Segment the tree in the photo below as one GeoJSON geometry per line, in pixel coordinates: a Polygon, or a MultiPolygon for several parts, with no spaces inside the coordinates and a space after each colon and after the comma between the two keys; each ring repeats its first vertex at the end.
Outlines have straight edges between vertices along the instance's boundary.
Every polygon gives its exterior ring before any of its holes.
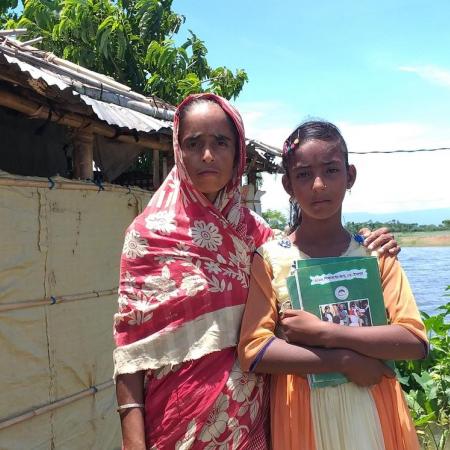
{"type": "Polygon", "coordinates": [[[206,44],[192,32],[182,45],[177,46],[173,39],[186,19],[172,10],[172,0],[22,0],[23,10],[17,18],[11,11],[18,5],[17,0],[0,0],[0,26],[8,28],[26,28],[29,32],[25,39],[41,36],[43,40],[39,47],[82,66],[107,75],[141,93],[157,96],[175,105],[188,94],[206,91],[214,92],[228,99],[237,97],[248,78],[246,72],[240,69],[233,73],[226,67],[213,68],[208,65],[206,44]]]}
{"type": "Polygon", "coordinates": [[[262,213],[263,218],[267,221],[270,227],[274,229],[284,230],[287,224],[287,218],[279,211],[269,209],[262,213]]]}

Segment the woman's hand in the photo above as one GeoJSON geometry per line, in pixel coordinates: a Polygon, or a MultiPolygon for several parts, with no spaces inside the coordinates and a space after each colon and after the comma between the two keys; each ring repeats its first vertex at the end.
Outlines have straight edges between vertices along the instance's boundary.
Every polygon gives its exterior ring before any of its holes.
{"type": "Polygon", "coordinates": [[[300,310],[287,310],[283,313],[283,317],[281,320],[281,327],[284,337],[287,342],[299,345],[309,346],[313,347],[318,346],[324,346],[325,336],[330,329],[330,327],[335,325],[321,320],[314,315],[308,312],[300,310]]]}
{"type": "Polygon", "coordinates": [[[360,386],[371,386],[379,383],[384,375],[389,378],[395,377],[395,373],[384,363],[380,360],[362,355],[356,352],[348,350],[341,350],[342,352],[340,372],[350,381],[360,386]]]}
{"type": "Polygon", "coordinates": [[[393,256],[397,255],[401,250],[392,233],[386,227],[382,227],[375,230],[371,232],[368,228],[362,228],[358,233],[364,237],[364,241],[363,245],[367,247],[370,250],[376,250],[380,254],[386,253],[393,256]]]}

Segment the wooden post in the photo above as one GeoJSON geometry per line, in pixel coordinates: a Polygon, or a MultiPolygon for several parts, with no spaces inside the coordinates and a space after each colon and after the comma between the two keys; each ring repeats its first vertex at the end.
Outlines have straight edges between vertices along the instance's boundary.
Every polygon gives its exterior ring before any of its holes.
{"type": "Polygon", "coordinates": [[[153,150],[153,185],[155,189],[159,187],[161,183],[160,182],[160,173],[159,154],[159,150],[153,150]]]}
{"type": "Polygon", "coordinates": [[[249,185],[253,185],[255,189],[255,193],[256,192],[257,186],[257,173],[255,170],[251,169],[248,173],[247,175],[248,183],[249,185]]]}
{"type": "Polygon", "coordinates": [[[167,177],[168,173],[168,168],[167,157],[163,157],[162,160],[162,174],[163,180],[167,177]]]}
{"type": "Polygon", "coordinates": [[[93,133],[85,131],[76,131],[73,144],[73,179],[93,179],[93,153],[94,137],[93,133]]]}

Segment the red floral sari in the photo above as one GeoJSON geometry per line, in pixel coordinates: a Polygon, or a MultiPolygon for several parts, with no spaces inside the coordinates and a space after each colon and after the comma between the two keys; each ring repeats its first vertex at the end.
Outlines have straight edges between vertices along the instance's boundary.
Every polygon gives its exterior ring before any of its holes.
{"type": "Polygon", "coordinates": [[[174,122],[174,148],[176,165],[143,212],[127,230],[122,256],[119,295],[119,311],[115,317],[115,375],[147,370],[145,393],[145,417],[147,446],[151,449],[221,449],[266,449],[266,422],[268,412],[268,394],[263,378],[254,374],[243,373],[236,361],[235,347],[238,341],[240,324],[249,286],[250,267],[253,251],[271,237],[272,232],[262,219],[240,204],[239,188],[245,164],[245,147],[244,130],[240,116],[226,100],[211,94],[188,97],[178,108],[174,122]],[[233,177],[213,205],[193,186],[183,164],[178,140],[179,114],[185,105],[200,98],[218,103],[235,124],[239,137],[239,160],[233,177]]]}

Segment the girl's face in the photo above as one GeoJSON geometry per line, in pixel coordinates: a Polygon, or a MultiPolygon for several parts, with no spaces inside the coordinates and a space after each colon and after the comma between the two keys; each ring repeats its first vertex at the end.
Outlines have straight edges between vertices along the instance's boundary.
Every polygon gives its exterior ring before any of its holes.
{"type": "Polygon", "coordinates": [[[301,145],[289,159],[288,174],[283,176],[283,184],[287,193],[295,198],[302,212],[302,217],[307,217],[319,220],[325,220],[341,214],[342,203],[347,189],[351,188],[356,178],[356,168],[352,165],[346,168],[344,155],[339,143],[316,140],[310,140],[301,145]]]}
{"type": "Polygon", "coordinates": [[[225,187],[232,178],[237,144],[236,133],[229,118],[219,105],[211,102],[205,102],[191,105],[180,124],[179,141],[184,164],[194,186],[213,203],[221,189],[225,187]]]}

